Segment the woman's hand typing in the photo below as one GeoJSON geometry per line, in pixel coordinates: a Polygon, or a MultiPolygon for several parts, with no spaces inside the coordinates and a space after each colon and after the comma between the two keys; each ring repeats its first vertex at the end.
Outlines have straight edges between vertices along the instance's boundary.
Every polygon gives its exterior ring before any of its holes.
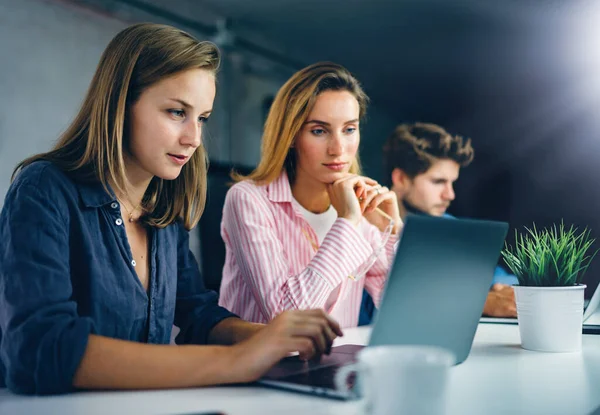
{"type": "Polygon", "coordinates": [[[329,354],[334,338],[343,335],[338,323],[334,320],[324,311],[319,309],[311,310],[294,310],[281,313],[262,329],[248,339],[231,347],[233,358],[232,367],[241,370],[237,377],[240,382],[247,382],[256,380],[280,360],[294,352],[299,352],[300,358],[306,360],[319,358],[323,354],[329,354]]]}

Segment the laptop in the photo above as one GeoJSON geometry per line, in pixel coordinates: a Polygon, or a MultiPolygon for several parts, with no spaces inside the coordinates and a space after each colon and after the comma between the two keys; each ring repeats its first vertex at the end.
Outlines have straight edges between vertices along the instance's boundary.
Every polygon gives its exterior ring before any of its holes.
{"type": "MultiPolygon", "coordinates": [[[[600,319],[591,319],[592,315],[594,315],[598,309],[600,304],[600,283],[596,288],[590,300],[584,300],[584,311],[583,320],[584,326],[595,326],[600,325],[600,319]]],[[[518,324],[518,319],[516,318],[485,317],[481,317],[480,322],[484,323],[507,324],[518,324]]]]}
{"type": "MultiPolygon", "coordinates": [[[[508,223],[465,219],[449,220],[443,218],[412,215],[406,220],[392,268],[389,273],[380,309],[376,316],[368,346],[387,345],[433,345],[448,349],[454,353],[458,365],[468,357],[508,227],[508,223]]],[[[331,354],[325,356],[318,362],[303,362],[296,355],[284,359],[259,380],[259,384],[338,399],[351,399],[359,396],[350,378],[347,390],[336,390],[334,382],[335,374],[339,367],[356,362],[356,354],[365,346],[345,345],[333,348],[331,354]]]]}

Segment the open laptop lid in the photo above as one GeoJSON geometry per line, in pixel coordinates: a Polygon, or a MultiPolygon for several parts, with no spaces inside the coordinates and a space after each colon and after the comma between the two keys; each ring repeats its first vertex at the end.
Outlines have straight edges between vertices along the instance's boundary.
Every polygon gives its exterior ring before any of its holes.
{"type": "Polygon", "coordinates": [[[587,320],[597,311],[600,304],[600,284],[598,284],[593,292],[593,294],[589,302],[587,303],[584,314],[583,319],[584,323],[587,320]]]}
{"type": "MultiPolygon", "coordinates": [[[[398,344],[421,344],[442,346],[454,352],[459,363],[465,360],[469,354],[478,323],[508,227],[506,223],[470,220],[455,220],[411,215],[406,221],[392,268],[386,285],[384,297],[374,325],[369,345],[398,344]]],[[[331,356],[325,356],[319,364],[298,361],[295,357],[285,359],[267,373],[259,382],[263,385],[346,400],[354,396],[352,392],[336,390],[334,384],[318,372],[334,365],[352,363],[361,346],[346,345],[333,348],[331,356]]]]}
{"type": "Polygon", "coordinates": [[[452,220],[442,218],[412,215],[407,218],[393,265],[386,286],[380,309],[377,315],[369,345],[396,344],[421,344],[441,346],[454,352],[459,364],[468,356],[505,238],[509,224],[502,222],[460,219],[452,220]]]}

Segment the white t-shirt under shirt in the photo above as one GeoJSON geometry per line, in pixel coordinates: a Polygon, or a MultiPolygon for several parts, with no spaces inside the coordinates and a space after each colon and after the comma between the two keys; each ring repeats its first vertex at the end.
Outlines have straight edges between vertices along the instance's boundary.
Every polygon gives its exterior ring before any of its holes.
{"type": "Polygon", "coordinates": [[[324,212],[318,214],[311,212],[303,207],[301,204],[294,199],[294,204],[300,211],[305,219],[316,233],[319,246],[321,245],[325,237],[333,225],[338,216],[336,211],[332,205],[324,212]]]}
{"type": "MultiPolygon", "coordinates": [[[[297,200],[293,199],[294,204],[302,214],[305,219],[315,232],[318,240],[319,247],[336,220],[338,216],[337,212],[331,204],[325,212],[318,214],[311,212],[303,207],[297,200]]],[[[326,302],[324,309],[329,312],[338,296],[341,287],[337,286],[332,292],[326,302]]]]}

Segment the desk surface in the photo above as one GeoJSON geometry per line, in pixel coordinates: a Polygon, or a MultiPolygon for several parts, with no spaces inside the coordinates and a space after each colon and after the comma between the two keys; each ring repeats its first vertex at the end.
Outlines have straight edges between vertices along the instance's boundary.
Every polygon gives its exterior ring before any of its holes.
{"type": "MultiPolygon", "coordinates": [[[[521,414],[568,415],[589,414],[600,405],[600,336],[584,335],[582,353],[558,354],[532,352],[521,349],[518,327],[513,325],[480,324],[470,356],[464,363],[451,369],[449,387],[448,414],[521,414]]],[[[155,414],[168,415],[201,413],[207,411],[219,411],[229,415],[246,415],[271,413],[304,414],[360,414],[360,405],[356,402],[342,402],[259,387],[219,387],[211,388],[147,392],[107,392],[79,393],[65,396],[39,397],[18,396],[0,388],[0,415],[73,414],[155,414]]],[[[337,344],[365,344],[369,335],[369,328],[349,329],[337,344]]]]}

